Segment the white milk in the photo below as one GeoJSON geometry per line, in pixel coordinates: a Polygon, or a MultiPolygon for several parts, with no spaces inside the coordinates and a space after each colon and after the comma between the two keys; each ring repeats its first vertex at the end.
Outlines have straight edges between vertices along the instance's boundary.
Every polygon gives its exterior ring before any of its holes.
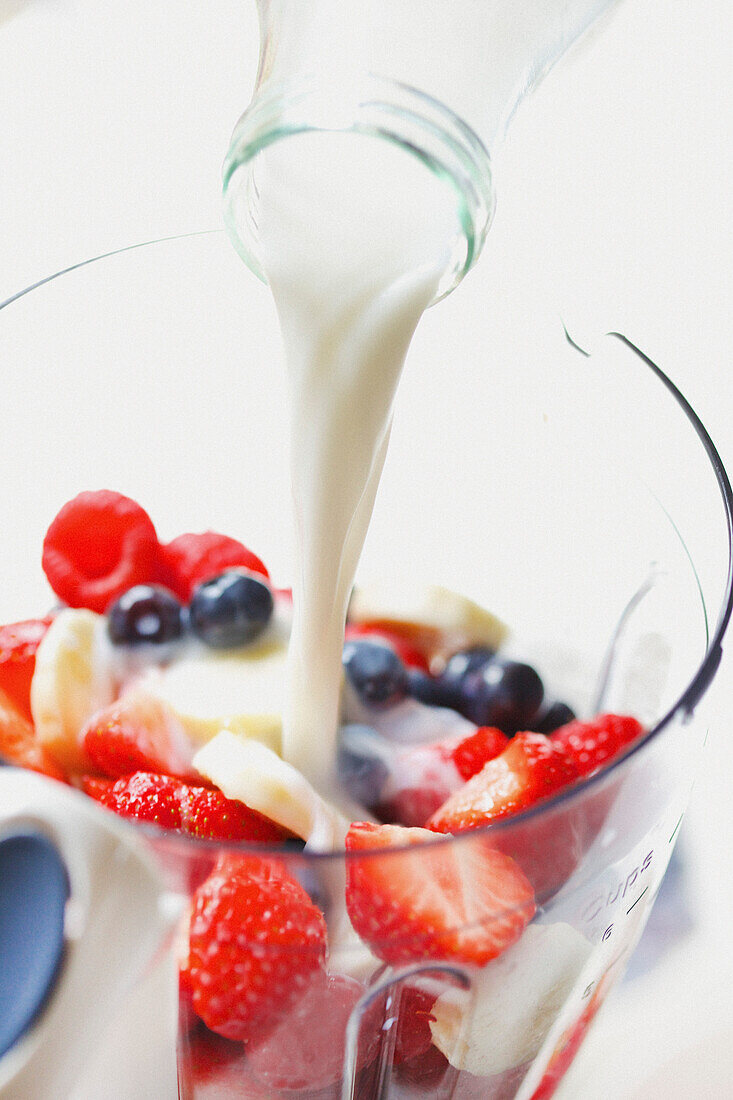
{"type": "Polygon", "coordinates": [[[409,343],[422,312],[434,297],[457,231],[455,195],[414,157],[386,142],[349,134],[310,134],[276,144],[262,155],[256,174],[261,257],[277,306],[285,345],[290,391],[290,435],[298,568],[294,581],[295,614],[290,649],[289,697],[285,718],[283,755],[323,792],[335,793],[334,768],[345,613],[368,526],[389,439],[393,400],[409,343]]]}

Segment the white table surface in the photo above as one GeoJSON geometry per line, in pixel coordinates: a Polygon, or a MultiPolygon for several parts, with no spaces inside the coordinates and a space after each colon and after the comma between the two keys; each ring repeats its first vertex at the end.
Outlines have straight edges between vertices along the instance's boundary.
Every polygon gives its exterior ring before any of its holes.
{"type": "MultiPolygon", "coordinates": [[[[661,363],[698,410],[730,469],[733,465],[733,387],[731,381],[733,216],[730,203],[733,29],[729,0],[669,4],[659,0],[627,0],[603,36],[570,66],[554,74],[516,121],[503,156],[504,181],[489,262],[525,264],[542,286],[562,288],[578,330],[622,329],[661,363]]],[[[248,102],[258,50],[252,0],[195,5],[135,0],[0,0],[0,300],[46,273],[123,244],[220,224],[220,165],[233,124],[248,102]]],[[[668,912],[671,939],[654,967],[626,981],[603,1011],[604,1025],[591,1035],[562,1092],[563,1100],[719,1098],[733,1094],[733,957],[728,921],[733,909],[733,807],[729,779],[732,769],[733,666],[728,656],[704,707],[712,733],[683,834],[683,895],[668,912]]],[[[651,935],[641,954],[656,947],[651,935]]]]}

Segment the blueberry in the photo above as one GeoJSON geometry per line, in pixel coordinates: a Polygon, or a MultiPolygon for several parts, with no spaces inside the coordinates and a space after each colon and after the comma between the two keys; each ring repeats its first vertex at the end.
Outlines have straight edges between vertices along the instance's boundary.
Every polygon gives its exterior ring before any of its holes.
{"type": "Polygon", "coordinates": [[[239,570],[228,570],[196,587],[192,596],[189,613],[191,629],[206,644],[215,648],[233,648],[254,640],[265,628],[271,619],[274,603],[271,590],[261,577],[239,570]]]}
{"type": "Polygon", "coordinates": [[[511,735],[519,730],[532,729],[532,723],[540,708],[544,693],[542,681],[536,671],[529,665],[496,657],[483,666],[467,674],[461,683],[457,709],[466,717],[480,726],[496,726],[511,735]]]}
{"type": "Polygon", "coordinates": [[[450,657],[441,675],[441,679],[447,684],[458,686],[468,674],[483,668],[495,658],[495,651],[487,647],[475,647],[468,650],[457,652],[450,657]]]}
{"type": "Polygon", "coordinates": [[[454,707],[456,699],[456,692],[450,685],[445,683],[441,677],[433,677],[418,669],[409,669],[407,674],[408,678],[408,694],[414,699],[428,706],[454,707]]]}
{"type": "Polygon", "coordinates": [[[340,783],[352,798],[366,807],[373,807],[377,805],[390,772],[388,761],[389,750],[384,744],[379,734],[370,727],[356,724],[345,725],[341,730],[337,752],[337,772],[340,783]]]}
{"type": "Polygon", "coordinates": [[[183,632],[183,608],[175,596],[164,587],[152,585],[137,585],[127,590],[108,608],[108,634],[115,644],[132,645],[147,643],[165,643],[179,638],[183,632]]]}
{"type": "Polygon", "coordinates": [[[399,656],[386,644],[373,641],[350,641],[344,646],[342,659],[347,678],[362,701],[367,704],[375,706],[388,706],[401,701],[407,693],[407,673],[399,656]]]}
{"type": "Polygon", "coordinates": [[[565,703],[556,701],[542,711],[534,723],[533,727],[533,731],[547,734],[551,733],[562,726],[572,721],[576,718],[575,712],[565,703]]]}

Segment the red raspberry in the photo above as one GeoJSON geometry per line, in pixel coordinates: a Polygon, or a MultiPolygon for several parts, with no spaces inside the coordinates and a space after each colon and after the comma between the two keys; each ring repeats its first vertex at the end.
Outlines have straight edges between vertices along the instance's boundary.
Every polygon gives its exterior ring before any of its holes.
{"type": "Polygon", "coordinates": [[[11,698],[25,718],[32,720],[30,705],[30,687],[35,665],[36,651],[52,620],[51,616],[49,618],[29,620],[0,626],[0,688],[11,698]]]}
{"type": "Polygon", "coordinates": [[[183,534],[161,548],[161,574],[159,579],[171,589],[184,603],[189,603],[195,586],[230,568],[243,568],[269,579],[268,571],[260,559],[239,541],[212,531],[183,534]]]}
{"type": "Polygon", "coordinates": [[[189,945],[189,974],[195,1011],[210,1029],[227,1038],[245,1041],[261,1038],[287,1014],[325,963],[327,934],[324,917],[303,888],[277,861],[250,856],[222,858],[216,870],[193,895],[189,945]]]}
{"type": "Polygon", "coordinates": [[[574,720],[550,734],[553,744],[562,747],[573,759],[580,775],[585,775],[595,770],[620,753],[643,733],[643,726],[634,717],[609,714],[603,714],[589,721],[574,720]]]}
{"type": "Polygon", "coordinates": [[[62,601],[72,607],[83,607],[103,614],[111,602],[132,586],[153,581],[159,570],[159,545],[155,529],[149,516],[135,501],[116,492],[101,490],[81,493],[62,507],[47,531],[43,545],[42,565],[52,589],[62,601]]]}

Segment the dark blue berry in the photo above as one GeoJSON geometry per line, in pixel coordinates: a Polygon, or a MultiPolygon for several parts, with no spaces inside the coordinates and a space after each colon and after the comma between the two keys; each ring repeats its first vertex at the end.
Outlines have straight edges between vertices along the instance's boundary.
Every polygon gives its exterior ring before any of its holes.
{"type": "Polygon", "coordinates": [[[560,702],[554,702],[540,713],[533,725],[534,732],[549,734],[564,725],[576,719],[576,714],[567,704],[560,702]]]}
{"type": "Polygon", "coordinates": [[[184,619],[183,608],[175,596],[164,587],[152,585],[137,585],[127,590],[108,608],[108,634],[115,644],[136,645],[147,643],[166,643],[179,638],[183,632],[184,619]]]}
{"type": "Polygon", "coordinates": [[[339,782],[352,798],[366,807],[372,808],[378,804],[385,784],[390,774],[388,763],[388,749],[377,732],[370,727],[351,723],[341,728],[337,753],[337,771],[339,782]]]}
{"type": "Polygon", "coordinates": [[[457,710],[478,726],[496,726],[511,736],[519,730],[533,729],[533,722],[541,706],[544,693],[543,684],[537,672],[530,665],[496,657],[483,666],[467,674],[462,680],[457,710]]]}
{"type": "Polygon", "coordinates": [[[450,657],[441,675],[441,679],[448,685],[458,686],[468,674],[483,668],[495,658],[495,651],[487,647],[475,647],[468,650],[457,652],[450,657]]]}
{"type": "Polygon", "coordinates": [[[454,707],[456,700],[456,692],[450,685],[445,683],[441,677],[433,677],[418,669],[409,669],[407,674],[408,678],[408,694],[413,698],[426,705],[444,707],[454,707]]]}
{"type": "Polygon", "coordinates": [[[407,673],[401,660],[391,647],[381,642],[360,640],[347,642],[343,650],[343,664],[347,678],[362,701],[367,704],[375,706],[388,706],[401,701],[407,693],[407,673]]]}
{"type": "Polygon", "coordinates": [[[191,629],[206,644],[215,648],[232,648],[251,642],[263,631],[270,621],[273,612],[274,602],[271,590],[262,577],[239,570],[228,570],[196,587],[192,597],[189,612],[191,629]]]}

